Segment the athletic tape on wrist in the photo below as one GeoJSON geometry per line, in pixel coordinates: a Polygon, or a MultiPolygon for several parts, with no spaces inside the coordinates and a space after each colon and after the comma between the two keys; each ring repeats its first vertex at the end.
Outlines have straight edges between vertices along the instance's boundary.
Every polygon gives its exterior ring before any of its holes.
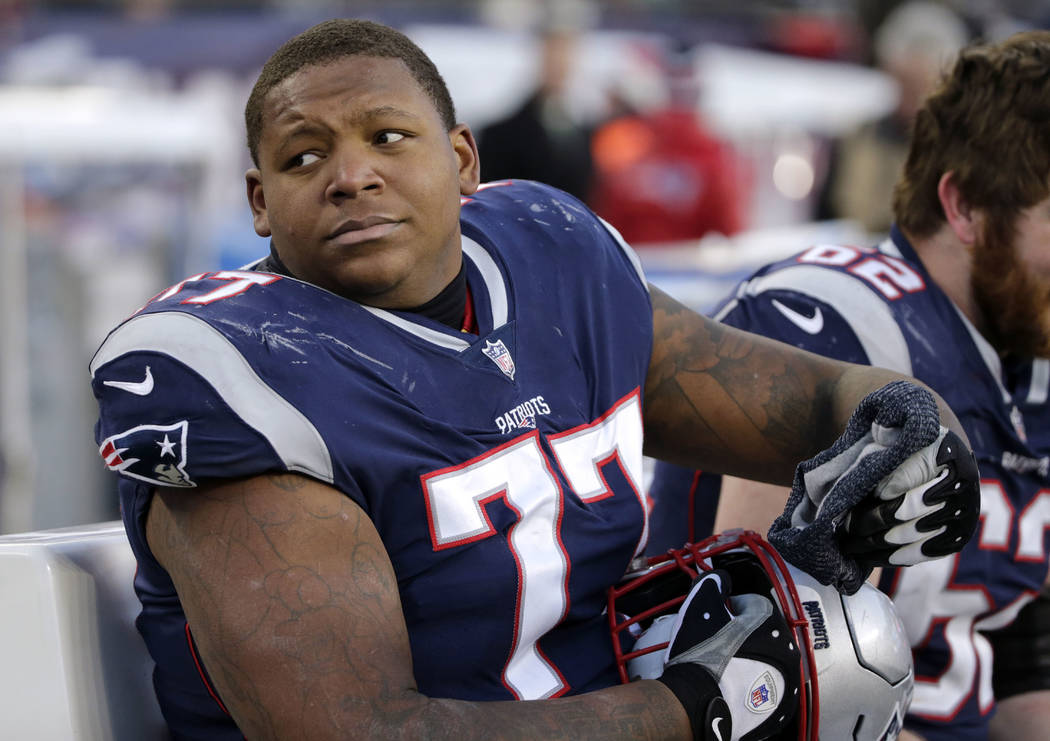
{"type": "Polygon", "coordinates": [[[656,678],[671,690],[684,708],[690,720],[694,741],[727,741],[731,738],[732,724],[730,711],[713,676],[700,665],[684,662],[666,666],[662,675],[656,678]]]}

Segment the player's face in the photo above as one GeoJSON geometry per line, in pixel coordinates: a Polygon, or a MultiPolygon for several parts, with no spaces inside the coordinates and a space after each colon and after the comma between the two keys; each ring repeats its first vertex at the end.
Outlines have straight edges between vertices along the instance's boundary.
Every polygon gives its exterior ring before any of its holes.
{"type": "Polygon", "coordinates": [[[476,191],[479,174],[476,144],[468,127],[461,125],[447,131],[433,102],[400,59],[352,56],[321,66],[305,67],[269,92],[264,107],[258,166],[245,175],[257,234],[271,237],[278,254],[295,276],[357,301],[380,308],[412,308],[431,299],[455,277],[461,265],[459,215],[460,197],[476,191]]]}
{"type": "Polygon", "coordinates": [[[1012,245],[993,245],[986,239],[976,245],[973,280],[974,290],[990,322],[994,324],[1003,346],[999,350],[1008,350],[1023,356],[1050,357],[1050,197],[1020,212],[1016,221],[1012,245]]]}

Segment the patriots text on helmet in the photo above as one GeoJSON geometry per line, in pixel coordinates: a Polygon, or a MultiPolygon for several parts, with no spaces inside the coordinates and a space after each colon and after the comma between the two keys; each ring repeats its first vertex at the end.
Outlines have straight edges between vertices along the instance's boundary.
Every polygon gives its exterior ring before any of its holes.
{"type": "Polygon", "coordinates": [[[802,602],[803,606],[807,614],[812,635],[814,650],[830,648],[830,643],[823,613],[820,603],[815,600],[802,602]]]}

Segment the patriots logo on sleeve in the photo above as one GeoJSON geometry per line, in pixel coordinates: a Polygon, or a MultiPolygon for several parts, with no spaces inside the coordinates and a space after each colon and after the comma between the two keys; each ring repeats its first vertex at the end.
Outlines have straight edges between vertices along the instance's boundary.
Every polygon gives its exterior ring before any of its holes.
{"type": "Polygon", "coordinates": [[[107,467],[113,471],[129,477],[160,486],[173,487],[196,487],[185,472],[188,422],[184,420],[170,425],[140,425],[105,439],[98,450],[107,467]]]}

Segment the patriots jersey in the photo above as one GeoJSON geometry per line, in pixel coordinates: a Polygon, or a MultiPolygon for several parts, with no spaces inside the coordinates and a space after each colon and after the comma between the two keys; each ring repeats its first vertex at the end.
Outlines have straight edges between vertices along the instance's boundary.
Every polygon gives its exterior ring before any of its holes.
{"type": "Polygon", "coordinates": [[[299,472],[332,486],[363,508],[379,531],[396,573],[419,690],[430,696],[477,700],[540,699],[587,691],[619,683],[604,609],[606,592],[646,544],[643,480],[641,393],[651,353],[652,315],[648,290],[636,257],[614,230],[565,193],[532,182],[489,183],[461,206],[464,262],[479,334],[463,333],[419,315],[364,306],[299,280],[265,272],[229,271],[196,275],[158,295],[110,334],[91,362],[93,388],[101,411],[95,435],[107,467],[118,473],[124,523],[139,564],[135,585],[143,606],[138,625],[157,664],[154,683],[169,726],[182,737],[240,738],[209,684],[170,578],[149,552],[144,525],[154,487],[180,488],[188,498],[203,481],[282,471],[299,472]]]}
{"type": "MultiPolygon", "coordinates": [[[[906,568],[885,570],[880,586],[892,596],[914,649],[916,688],[907,725],[929,741],[985,740],[989,715],[994,706],[991,684],[992,649],[981,632],[1005,626],[1041,587],[1048,573],[1044,531],[1050,524],[1050,410],[1047,406],[1050,360],[1035,358],[1004,368],[996,352],[932,280],[903,234],[897,229],[875,249],[822,245],[759,270],[713,312],[721,321],[836,359],[890,368],[917,377],[944,397],[964,426],[981,470],[981,528],[959,554],[906,568]]],[[[680,469],[659,469],[653,486],[662,488],[663,506],[675,506],[691,485],[680,469]]]]}

